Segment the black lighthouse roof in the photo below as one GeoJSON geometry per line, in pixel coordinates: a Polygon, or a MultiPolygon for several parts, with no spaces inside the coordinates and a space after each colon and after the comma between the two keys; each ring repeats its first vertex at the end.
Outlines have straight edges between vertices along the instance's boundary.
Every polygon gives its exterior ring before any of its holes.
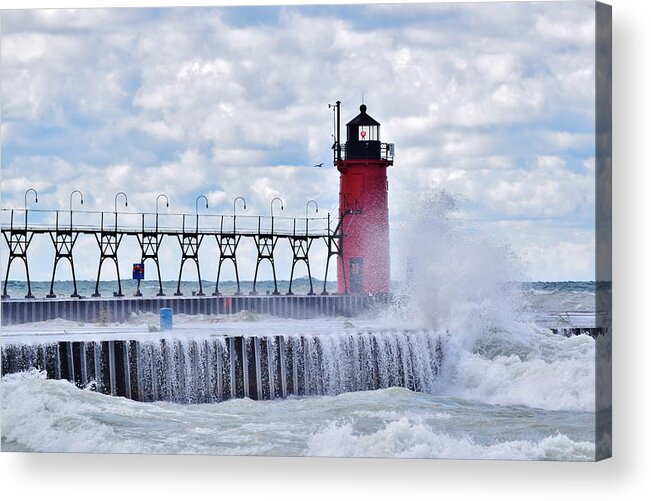
{"type": "Polygon", "coordinates": [[[367,107],[363,103],[360,107],[360,111],[361,113],[349,122],[348,121],[347,126],[355,125],[360,126],[378,126],[381,124],[366,113],[367,107]]]}

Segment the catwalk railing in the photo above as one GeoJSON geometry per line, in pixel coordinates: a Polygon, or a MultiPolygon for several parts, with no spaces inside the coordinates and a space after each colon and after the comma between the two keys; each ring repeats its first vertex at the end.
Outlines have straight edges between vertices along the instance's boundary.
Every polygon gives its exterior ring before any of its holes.
{"type": "MultiPolygon", "coordinates": [[[[160,271],[160,251],[164,237],[172,237],[177,241],[181,251],[177,289],[174,295],[183,296],[180,288],[183,269],[187,261],[193,261],[198,273],[199,296],[205,295],[202,287],[199,251],[205,237],[215,237],[218,247],[217,276],[214,296],[220,296],[219,286],[223,263],[229,260],[234,266],[237,285],[237,295],[241,295],[238,261],[238,249],[242,238],[251,238],[258,253],[251,295],[257,295],[256,287],[260,265],[264,261],[268,261],[272,269],[274,285],[273,295],[279,295],[276,273],[276,251],[279,240],[286,240],[291,247],[292,263],[287,294],[293,295],[292,287],[296,265],[301,262],[306,264],[310,285],[309,295],[314,295],[310,262],[310,249],[315,241],[322,239],[327,247],[327,255],[322,294],[327,295],[326,286],[331,256],[341,256],[342,219],[332,221],[330,216],[297,218],[277,216],[264,216],[196,214],[139,213],[67,210],[2,209],[1,230],[9,251],[2,298],[8,298],[7,284],[12,263],[17,259],[24,263],[28,289],[26,298],[33,299],[29,271],[28,251],[35,235],[49,236],[55,251],[50,289],[47,299],[57,297],[54,290],[57,267],[61,260],[67,260],[71,266],[74,289],[71,297],[78,298],[74,258],[74,249],[80,235],[95,237],[100,253],[94,297],[100,297],[99,285],[102,266],[107,259],[115,264],[119,288],[114,297],[122,297],[118,251],[125,236],[137,239],[140,252],[133,260],[143,263],[151,259],[156,265],[159,287],[158,296],[165,296],[160,271]]],[[[139,287],[135,295],[141,295],[139,287]]]]}

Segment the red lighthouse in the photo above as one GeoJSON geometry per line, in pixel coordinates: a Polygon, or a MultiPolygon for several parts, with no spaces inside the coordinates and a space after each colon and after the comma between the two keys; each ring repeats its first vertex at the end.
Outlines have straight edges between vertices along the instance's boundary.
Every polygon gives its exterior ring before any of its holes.
{"type": "Polygon", "coordinates": [[[337,123],[334,162],[340,174],[339,214],[342,226],[342,258],[338,263],[338,293],[371,294],[387,294],[390,289],[390,259],[389,240],[387,167],[393,164],[394,144],[382,143],[380,139],[380,123],[367,114],[367,108],[363,103],[360,107],[360,114],[346,125],[346,143],[342,146],[339,135],[339,123],[340,101],[335,106],[337,114],[337,123]]]}

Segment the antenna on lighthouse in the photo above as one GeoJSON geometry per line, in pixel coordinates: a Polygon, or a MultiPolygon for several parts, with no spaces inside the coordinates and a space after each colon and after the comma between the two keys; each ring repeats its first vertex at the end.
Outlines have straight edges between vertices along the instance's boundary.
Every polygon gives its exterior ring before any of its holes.
{"type": "Polygon", "coordinates": [[[329,109],[333,109],[334,127],[334,133],[335,141],[332,148],[334,150],[333,157],[335,164],[341,160],[340,123],[340,107],[341,103],[340,101],[336,101],[335,105],[331,104],[328,105],[329,109]]]}

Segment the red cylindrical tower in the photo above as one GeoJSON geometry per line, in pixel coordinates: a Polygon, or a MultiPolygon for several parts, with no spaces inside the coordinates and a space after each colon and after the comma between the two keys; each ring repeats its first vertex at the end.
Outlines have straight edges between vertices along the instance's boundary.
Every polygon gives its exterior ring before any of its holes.
{"type": "Polygon", "coordinates": [[[390,259],[389,240],[387,167],[393,164],[394,145],[380,142],[380,124],[366,113],[367,108],[363,103],[360,107],[360,114],[347,124],[347,139],[345,145],[341,144],[338,136],[335,146],[335,164],[340,173],[339,215],[341,220],[342,242],[342,258],[338,263],[338,292],[360,294],[387,294],[390,289],[390,259]]]}

